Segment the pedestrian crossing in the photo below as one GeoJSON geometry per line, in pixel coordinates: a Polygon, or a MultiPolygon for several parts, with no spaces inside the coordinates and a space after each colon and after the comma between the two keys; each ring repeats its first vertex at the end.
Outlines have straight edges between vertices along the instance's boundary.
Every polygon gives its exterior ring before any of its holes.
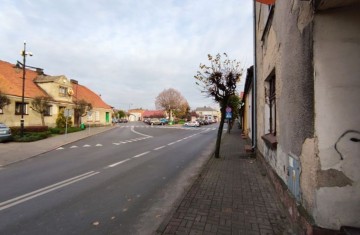
{"type": "MultiPolygon", "coordinates": [[[[134,128],[169,128],[174,129],[191,130],[200,131],[200,133],[205,132],[213,131],[217,129],[216,128],[212,128],[192,127],[170,126],[147,126],[141,125],[137,126],[131,125],[127,125],[125,126],[120,126],[117,128],[131,128],[133,132],[138,133],[136,134],[142,135],[141,137],[124,140],[111,142],[104,144],[105,143],[88,144],[76,145],[72,145],[62,146],[56,149],[57,150],[73,149],[82,148],[97,148],[101,147],[118,146],[130,143],[141,141],[148,139],[153,138],[153,136],[145,135],[138,132],[134,131],[134,128]]],[[[192,135],[187,137],[183,139],[186,139],[194,136],[198,134],[194,134],[192,135]]]]}

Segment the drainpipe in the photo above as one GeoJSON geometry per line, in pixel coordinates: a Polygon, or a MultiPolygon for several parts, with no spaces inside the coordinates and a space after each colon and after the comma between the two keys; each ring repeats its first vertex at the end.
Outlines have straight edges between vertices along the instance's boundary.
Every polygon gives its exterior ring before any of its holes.
{"type": "Polygon", "coordinates": [[[257,118],[257,98],[256,100],[257,92],[257,85],[256,87],[257,81],[256,83],[257,77],[257,65],[256,40],[256,0],[253,0],[253,37],[254,57],[254,67],[253,71],[252,92],[252,149],[255,150],[257,146],[257,118]]]}

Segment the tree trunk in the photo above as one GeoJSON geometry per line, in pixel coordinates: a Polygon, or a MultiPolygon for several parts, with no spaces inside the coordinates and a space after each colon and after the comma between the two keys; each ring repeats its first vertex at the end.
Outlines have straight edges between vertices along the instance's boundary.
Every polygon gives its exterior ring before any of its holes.
{"type": "Polygon", "coordinates": [[[41,115],[42,126],[46,126],[45,125],[44,115],[43,114],[39,114],[41,115]]]}
{"type": "Polygon", "coordinates": [[[220,123],[217,136],[216,145],[215,154],[215,158],[219,158],[220,156],[220,150],[221,140],[223,129],[225,117],[225,105],[222,105],[224,106],[220,108],[221,112],[221,116],[220,123]]]}
{"type": "Polygon", "coordinates": [[[230,132],[232,128],[233,124],[232,119],[228,119],[228,131],[227,131],[230,135],[230,132]]]}

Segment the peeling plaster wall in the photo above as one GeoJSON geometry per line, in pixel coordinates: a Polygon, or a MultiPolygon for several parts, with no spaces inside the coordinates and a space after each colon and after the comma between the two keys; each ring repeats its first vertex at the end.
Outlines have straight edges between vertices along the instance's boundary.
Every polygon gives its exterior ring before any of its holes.
{"type": "Polygon", "coordinates": [[[300,185],[302,192],[302,203],[304,207],[310,212],[314,211],[315,205],[315,191],[318,183],[317,180],[317,175],[320,169],[320,160],[318,156],[317,149],[317,138],[309,138],[305,140],[305,141],[302,147],[302,152],[300,156],[300,159],[302,167],[300,185]]]}
{"type": "Polygon", "coordinates": [[[314,21],[314,57],[315,79],[315,129],[318,140],[318,147],[321,170],[318,174],[318,182],[315,197],[316,207],[314,213],[315,220],[319,226],[335,229],[339,229],[341,225],[360,227],[360,142],[355,141],[360,138],[360,110],[359,106],[360,96],[360,64],[360,4],[349,7],[338,8],[317,12],[314,21]]]}
{"type": "MultiPolygon", "coordinates": [[[[313,103],[313,81],[312,52],[312,27],[311,18],[312,12],[311,3],[297,0],[290,1],[276,1],[275,10],[273,20],[267,36],[261,41],[262,32],[258,28],[257,45],[258,67],[258,82],[257,86],[258,94],[257,100],[258,128],[257,139],[258,137],[258,148],[261,153],[286,184],[287,178],[288,158],[289,154],[299,157],[301,153],[302,146],[306,138],[313,138],[314,127],[313,122],[314,118],[313,103]],[[274,69],[276,77],[276,124],[278,145],[276,150],[272,150],[267,147],[261,137],[269,132],[268,115],[265,100],[265,80],[274,69]]],[[[267,6],[263,4],[258,4],[257,12],[267,6]]]]}

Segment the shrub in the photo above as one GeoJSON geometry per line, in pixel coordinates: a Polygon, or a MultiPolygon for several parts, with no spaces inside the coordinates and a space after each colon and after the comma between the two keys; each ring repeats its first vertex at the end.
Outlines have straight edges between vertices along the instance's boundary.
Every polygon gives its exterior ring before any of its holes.
{"type": "MultiPolygon", "coordinates": [[[[43,132],[48,131],[48,126],[25,126],[24,129],[24,133],[27,132],[43,132]]],[[[20,134],[21,130],[21,127],[17,126],[10,127],[11,130],[13,135],[17,135],[20,134]]]]}
{"type": "Polygon", "coordinates": [[[182,119],[178,120],[174,123],[179,124],[184,124],[186,121],[182,119]]]}
{"type": "Polygon", "coordinates": [[[15,142],[30,142],[37,141],[43,139],[44,139],[50,136],[52,134],[48,131],[44,131],[46,132],[28,132],[24,133],[23,137],[22,137],[19,135],[14,135],[13,137],[15,142]]]}
{"type": "MultiPolygon", "coordinates": [[[[56,127],[54,128],[49,128],[50,133],[53,134],[65,134],[65,128],[62,128],[56,127]]],[[[68,127],[67,132],[67,133],[71,133],[83,130],[79,127],[68,127]]]]}
{"type": "Polygon", "coordinates": [[[72,126],[72,122],[71,118],[66,118],[64,115],[64,110],[61,110],[58,114],[58,116],[56,120],[56,127],[61,128],[65,128],[66,126],[66,120],[67,122],[67,126],[70,127],[72,126]]]}

